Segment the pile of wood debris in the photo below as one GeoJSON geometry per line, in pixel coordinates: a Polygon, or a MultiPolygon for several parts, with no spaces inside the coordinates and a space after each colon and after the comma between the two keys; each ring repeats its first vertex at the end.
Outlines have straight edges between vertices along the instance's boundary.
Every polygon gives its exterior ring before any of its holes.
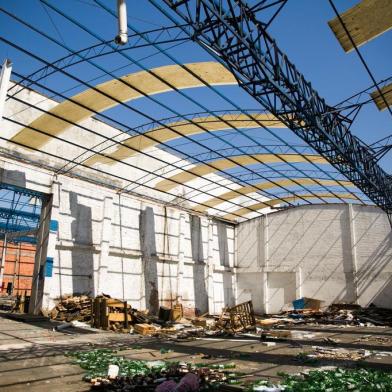
{"type": "Polygon", "coordinates": [[[48,315],[51,319],[59,321],[66,321],[68,322],[78,320],[76,321],[88,322],[92,319],[91,303],[92,299],[87,295],[83,295],[75,296],[69,295],[61,297],[55,307],[50,311],[48,315]]]}
{"type": "Polygon", "coordinates": [[[92,327],[124,333],[136,333],[141,335],[160,336],[165,336],[177,339],[184,339],[205,336],[222,336],[255,330],[256,322],[251,301],[223,309],[222,313],[218,317],[205,314],[198,317],[185,318],[181,304],[176,304],[171,308],[161,307],[158,315],[151,315],[146,311],[142,311],[132,308],[127,302],[111,298],[103,294],[93,299],[87,295],[68,295],[60,298],[54,308],[44,314],[54,320],[70,322],[74,321],[89,322],[92,327]]]}

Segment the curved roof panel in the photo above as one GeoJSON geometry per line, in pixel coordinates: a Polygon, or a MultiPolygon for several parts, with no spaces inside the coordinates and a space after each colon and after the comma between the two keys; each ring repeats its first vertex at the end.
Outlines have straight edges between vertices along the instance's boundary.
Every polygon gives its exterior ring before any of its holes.
{"type": "Polygon", "coordinates": [[[251,116],[244,114],[226,114],[219,117],[213,116],[196,118],[192,120],[186,120],[169,123],[164,127],[160,126],[153,129],[141,135],[133,136],[123,141],[121,146],[118,146],[115,151],[105,156],[93,156],[86,161],[86,164],[91,165],[95,163],[116,163],[111,158],[118,160],[122,160],[130,157],[136,155],[139,151],[143,151],[160,144],[174,140],[182,136],[190,136],[202,133],[208,131],[219,131],[229,129],[235,130],[241,128],[256,128],[260,127],[260,123],[266,127],[281,128],[287,127],[270,114],[266,113],[258,113],[251,116]]]}
{"type": "MultiPolygon", "coordinates": [[[[47,114],[43,115],[33,121],[30,126],[44,131],[52,135],[59,135],[72,125],[70,123],[79,123],[91,116],[96,112],[102,112],[115,106],[120,102],[125,102],[143,97],[145,95],[152,95],[170,91],[174,89],[182,89],[206,86],[202,80],[211,85],[232,85],[238,83],[233,75],[220,64],[216,62],[202,62],[185,64],[183,66],[173,65],[164,66],[145,71],[129,74],[118,79],[110,80],[76,95],[54,107],[49,112],[68,121],[47,114]],[[199,77],[194,77],[193,73],[199,77]]],[[[50,140],[50,136],[39,134],[26,128],[16,134],[11,140],[22,143],[34,148],[40,148],[50,140]]]]}
{"type": "Polygon", "coordinates": [[[163,191],[168,191],[176,187],[178,182],[185,183],[198,177],[213,173],[222,170],[230,169],[238,165],[254,165],[262,163],[280,163],[289,162],[293,163],[304,162],[310,162],[322,164],[329,164],[322,156],[308,154],[304,155],[298,154],[256,154],[254,155],[242,155],[229,157],[230,159],[226,158],[210,161],[208,165],[204,164],[197,165],[193,167],[186,172],[181,172],[159,182],[155,185],[155,189],[163,191]]]}
{"type": "MultiPolygon", "coordinates": [[[[273,207],[283,203],[294,202],[299,199],[299,196],[289,196],[287,197],[277,198],[254,204],[235,210],[230,213],[223,216],[224,219],[235,219],[239,217],[237,215],[244,216],[252,212],[248,210],[253,210],[256,212],[259,210],[270,207],[273,207]]],[[[338,197],[334,194],[330,193],[318,193],[316,194],[302,194],[300,195],[302,199],[332,198],[335,199],[338,197]]],[[[338,194],[341,199],[349,199],[358,200],[358,198],[353,194],[348,193],[342,194],[338,194]]]]}
{"type": "Polygon", "coordinates": [[[272,181],[267,181],[248,186],[245,186],[238,188],[234,191],[230,191],[219,195],[219,198],[211,198],[203,202],[203,204],[196,207],[193,209],[199,212],[205,212],[210,207],[214,207],[224,202],[223,200],[229,201],[238,197],[242,194],[243,195],[268,189],[276,188],[280,186],[293,186],[301,184],[302,185],[314,185],[337,186],[354,186],[350,181],[336,180],[331,180],[312,178],[293,178],[291,179],[279,179],[272,181]]]}

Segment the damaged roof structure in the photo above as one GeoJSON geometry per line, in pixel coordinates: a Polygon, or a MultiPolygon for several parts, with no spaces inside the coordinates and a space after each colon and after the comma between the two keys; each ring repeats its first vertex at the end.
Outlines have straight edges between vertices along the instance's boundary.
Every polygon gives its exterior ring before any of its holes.
{"type": "MultiPolygon", "coordinates": [[[[74,0],[67,2],[35,0],[27,4],[4,4],[0,6],[0,51],[3,64],[0,82],[0,150],[1,172],[0,195],[0,306],[30,322],[35,319],[54,325],[56,337],[78,327],[69,322],[89,323],[89,332],[103,337],[105,350],[70,355],[80,364],[101,357],[105,366],[114,365],[128,377],[133,376],[135,363],[118,365],[105,339],[115,331],[129,334],[115,339],[126,340],[128,335],[170,335],[171,339],[216,338],[237,335],[250,339],[293,338],[294,334],[274,331],[318,322],[336,325],[343,320],[353,331],[369,323],[381,328],[390,324],[392,191],[390,122],[392,113],[387,49],[391,39],[392,15],[389,0],[353,0],[339,10],[332,0],[318,6],[306,0],[300,6],[292,1],[143,0],[134,4],[128,1],[74,0]]],[[[161,364],[154,371],[157,376],[173,372],[173,380],[180,383],[185,373],[195,374],[205,388],[209,377],[225,388],[228,374],[188,363],[172,370],[161,364]]],[[[118,382],[119,391],[127,381],[87,369],[94,388],[108,388],[118,382]]],[[[139,374],[146,377],[148,366],[143,361],[139,374]]],[[[338,358],[352,358],[346,352],[338,358]]]]}

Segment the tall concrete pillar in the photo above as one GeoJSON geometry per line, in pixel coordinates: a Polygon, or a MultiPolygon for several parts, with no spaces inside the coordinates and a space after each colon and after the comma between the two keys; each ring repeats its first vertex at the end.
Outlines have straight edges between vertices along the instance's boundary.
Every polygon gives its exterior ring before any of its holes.
{"type": "Polygon", "coordinates": [[[345,274],[351,273],[351,279],[352,279],[354,302],[357,303],[358,301],[358,288],[357,265],[357,241],[355,227],[355,218],[352,204],[348,204],[348,209],[349,215],[348,213],[350,236],[350,243],[351,265],[351,271],[345,271],[345,274]]]}
{"type": "MultiPolygon", "coordinates": [[[[58,229],[59,231],[58,223],[60,220],[60,204],[62,184],[56,177],[52,182],[51,190],[52,196],[52,204],[50,216],[50,222],[57,223],[57,224],[50,225],[49,237],[47,245],[47,249],[46,260],[43,261],[46,262],[49,257],[53,260],[53,267],[59,267],[59,257],[56,257],[56,246],[59,236],[58,229]]],[[[42,306],[45,308],[52,307],[51,299],[58,296],[60,288],[59,281],[53,276],[49,277],[45,277],[44,286],[44,292],[42,306]]],[[[62,275],[58,275],[60,280],[62,275]]],[[[60,268],[57,272],[61,273],[60,268]]],[[[60,295],[62,294],[60,290],[60,295]]]]}
{"type": "Polygon", "coordinates": [[[146,309],[149,309],[150,313],[155,315],[158,314],[159,306],[158,275],[157,264],[158,260],[155,237],[155,224],[154,211],[152,207],[147,207],[140,211],[139,224],[140,232],[140,240],[143,264],[143,271],[146,309]]]}
{"type": "Polygon", "coordinates": [[[215,312],[214,305],[214,271],[213,248],[213,222],[210,218],[208,221],[208,245],[207,268],[207,284],[208,306],[208,312],[212,314],[215,312]]]}
{"type": "Polygon", "coordinates": [[[184,281],[184,271],[185,249],[185,235],[186,217],[186,213],[180,212],[179,220],[178,253],[178,267],[177,290],[177,302],[182,302],[182,297],[184,281]]]}
{"type": "Polygon", "coordinates": [[[109,292],[108,281],[108,273],[109,255],[111,232],[111,225],[113,213],[113,198],[108,196],[107,195],[104,199],[102,222],[101,230],[99,262],[97,274],[97,289],[95,295],[101,294],[105,292],[109,292]]]}
{"type": "Polygon", "coordinates": [[[52,205],[52,195],[48,195],[47,199],[42,201],[42,205],[40,223],[37,236],[37,243],[33,275],[31,296],[30,300],[29,309],[29,314],[39,314],[42,306],[45,278],[45,266],[47,255],[48,241],[49,243],[50,224],[52,205]]]}
{"type": "Polygon", "coordinates": [[[263,262],[261,266],[262,276],[262,282],[261,282],[263,290],[262,291],[264,312],[268,314],[268,281],[267,276],[268,278],[269,258],[269,223],[268,214],[265,214],[260,220],[263,227],[263,236],[262,241],[263,245],[262,254],[263,262]]]}

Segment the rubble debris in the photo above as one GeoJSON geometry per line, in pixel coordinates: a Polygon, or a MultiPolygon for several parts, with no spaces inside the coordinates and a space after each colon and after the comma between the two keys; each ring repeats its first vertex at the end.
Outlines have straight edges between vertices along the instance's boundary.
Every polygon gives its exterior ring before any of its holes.
{"type": "Polygon", "coordinates": [[[0,308],[1,310],[10,311],[15,307],[16,303],[16,296],[5,295],[1,295],[3,296],[0,296],[0,308]]]}
{"type": "Polygon", "coordinates": [[[307,358],[321,360],[319,359],[332,360],[342,360],[357,361],[362,360],[372,355],[371,351],[363,349],[357,350],[351,350],[340,348],[331,348],[327,347],[313,346],[314,352],[312,353],[305,353],[307,358]]]}
{"type": "Polygon", "coordinates": [[[344,369],[338,368],[334,370],[313,370],[306,374],[296,375],[278,374],[283,377],[282,384],[285,392],[308,391],[320,391],[343,392],[349,391],[364,392],[371,391],[375,389],[379,391],[388,391],[392,390],[392,374],[388,372],[384,372],[379,370],[365,369],[344,369]]]}
{"type": "Polygon", "coordinates": [[[277,325],[283,323],[283,322],[281,319],[277,318],[269,318],[265,319],[257,319],[256,321],[256,325],[261,327],[264,328],[269,328],[277,325]]]}
{"type": "Polygon", "coordinates": [[[1,295],[0,293],[0,310],[23,313],[27,313],[28,311],[30,296],[27,296],[26,291],[24,295],[17,294],[19,295],[1,295]]]}
{"type": "Polygon", "coordinates": [[[52,329],[55,331],[62,331],[73,326],[72,325],[71,323],[64,323],[59,325],[58,325],[54,328],[52,329]]]}
{"type": "Polygon", "coordinates": [[[91,320],[92,315],[91,308],[91,299],[88,295],[73,296],[70,295],[61,297],[59,301],[56,305],[49,313],[49,317],[54,320],[70,322],[75,320],[80,321],[86,322],[91,320]]]}
{"type": "Polygon", "coordinates": [[[232,372],[236,365],[232,363],[226,364],[193,364],[182,362],[129,360],[116,355],[116,351],[105,349],[98,349],[86,352],[76,352],[67,354],[75,359],[74,363],[78,364],[82,369],[86,370],[84,380],[90,382],[93,390],[106,391],[140,390],[151,391],[172,391],[171,387],[179,388],[181,386],[188,386],[187,391],[198,391],[209,390],[210,386],[216,386],[222,383],[233,384],[239,383],[239,378],[243,375],[232,372]],[[111,373],[110,369],[115,369],[117,372],[118,367],[118,375],[113,378],[107,375],[111,373]],[[197,384],[197,389],[188,389],[192,386],[193,388],[197,384]],[[173,381],[168,384],[167,381],[173,381]]]}
{"type": "Polygon", "coordinates": [[[315,324],[355,326],[392,326],[392,310],[378,307],[371,305],[365,308],[355,304],[333,304],[324,309],[310,309],[308,308],[285,311],[278,315],[274,315],[264,319],[257,318],[256,325],[264,329],[281,327],[288,324],[315,324]]]}
{"type": "Polygon", "coordinates": [[[135,332],[142,335],[150,335],[157,331],[157,328],[150,324],[146,324],[142,323],[144,324],[135,324],[134,327],[134,332],[135,332]]]}
{"type": "Polygon", "coordinates": [[[182,304],[176,304],[172,306],[171,320],[173,321],[177,321],[183,318],[183,313],[184,315],[183,308],[182,304]]]}
{"type": "Polygon", "coordinates": [[[316,299],[305,297],[301,298],[293,301],[293,306],[295,310],[304,309],[319,310],[322,301],[316,299]]]}
{"type": "Polygon", "coordinates": [[[339,339],[335,339],[328,337],[323,337],[323,341],[324,341],[333,345],[337,345],[340,341],[339,339]]]}
{"type": "Polygon", "coordinates": [[[195,392],[199,391],[200,387],[199,377],[193,373],[189,373],[182,377],[178,384],[172,380],[166,381],[161,384],[156,388],[156,392],[167,392],[182,391],[195,392]]]}
{"type": "Polygon", "coordinates": [[[387,344],[392,342],[392,338],[386,337],[377,336],[373,335],[364,335],[353,341],[353,343],[364,342],[372,342],[379,343],[382,345],[387,344]]]}
{"type": "Polygon", "coordinates": [[[230,331],[237,332],[247,330],[254,330],[256,325],[255,316],[254,314],[252,301],[248,301],[232,307],[224,309],[216,324],[220,328],[226,331],[230,331]]]}

